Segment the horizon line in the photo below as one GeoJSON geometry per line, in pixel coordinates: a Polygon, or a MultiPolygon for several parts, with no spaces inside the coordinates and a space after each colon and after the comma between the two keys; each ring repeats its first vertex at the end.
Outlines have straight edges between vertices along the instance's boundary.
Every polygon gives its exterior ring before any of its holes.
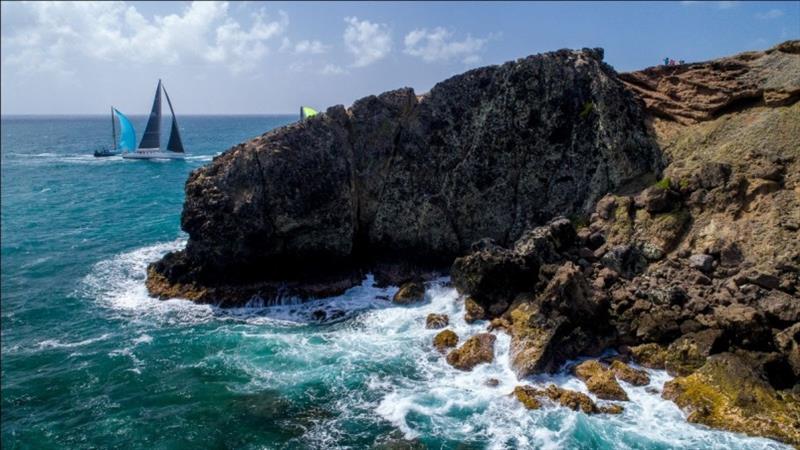
{"type": "MultiPolygon", "coordinates": [[[[11,113],[9,114],[0,114],[0,117],[29,117],[33,116],[48,117],[69,117],[82,116],[87,117],[91,116],[104,117],[108,115],[108,113],[11,113]]],[[[191,116],[283,116],[300,115],[294,111],[293,113],[197,113],[181,114],[182,117],[191,116]]],[[[131,113],[126,115],[133,116],[148,116],[150,112],[145,112],[141,113],[131,113]]]]}

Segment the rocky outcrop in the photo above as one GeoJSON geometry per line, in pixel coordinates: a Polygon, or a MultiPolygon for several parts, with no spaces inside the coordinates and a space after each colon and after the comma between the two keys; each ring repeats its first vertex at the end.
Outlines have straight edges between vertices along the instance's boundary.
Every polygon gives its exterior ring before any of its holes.
{"type": "Polygon", "coordinates": [[[790,104],[800,99],[800,60],[796,57],[800,52],[800,41],[789,41],[763,52],[748,52],[711,61],[670,66],[658,66],[635,72],[619,74],[626,85],[644,100],[647,110],[655,116],[689,124],[712,119],[728,112],[754,105],[779,106],[790,104]]]}
{"type": "Polygon", "coordinates": [[[516,386],[512,394],[528,409],[540,409],[542,406],[542,400],[548,400],[551,402],[570,409],[588,414],[604,413],[613,414],[620,414],[624,409],[620,406],[615,404],[599,406],[587,395],[582,393],[561,388],[551,384],[544,389],[539,389],[535,387],[527,385],[516,386]]]}
{"type": "Polygon", "coordinates": [[[503,246],[519,239],[525,231],[557,214],[585,214],[604,193],[632,186],[662,169],[662,157],[646,128],[643,114],[612,68],[602,62],[602,49],[575,51],[563,50],[473,70],[443,81],[421,98],[407,88],[357,100],[348,110],[338,105],[308,120],[278,129],[228,150],[189,176],[181,224],[190,237],[185,249],[167,255],[149,268],[149,292],[160,297],[177,296],[227,305],[245,302],[254,295],[266,299],[282,294],[308,296],[307,284],[331,285],[334,292],[353,284],[361,269],[388,262],[446,266],[478,240],[488,238],[503,246]]]}
{"type": "Polygon", "coordinates": [[[800,445],[800,397],[795,393],[787,391],[776,391],[767,380],[766,374],[757,368],[757,364],[747,360],[750,356],[742,356],[728,353],[711,356],[701,368],[690,375],[674,379],[665,385],[663,397],[674,401],[682,408],[689,412],[688,420],[717,428],[769,437],[797,446],[800,445]]]}
{"type": "MultiPolygon", "coordinates": [[[[747,56],[753,65],[750,75],[725,72],[730,61],[705,63],[709,84],[719,83],[719,95],[705,108],[674,93],[670,99],[692,113],[657,113],[658,104],[648,103],[651,127],[669,162],[662,179],[642,190],[606,196],[598,201],[594,212],[569,234],[575,238],[560,246],[548,224],[535,228],[512,244],[481,245],[455,262],[452,274],[454,285],[480,307],[482,317],[512,334],[512,366],[520,377],[560,368],[565,360],[597,353],[603,346],[617,346],[622,355],[648,367],[664,369],[677,377],[664,394],[691,413],[692,420],[714,426],[796,443],[796,394],[800,379],[800,192],[800,106],[796,93],[799,54],[795,41],[766,52],[747,56]],[[751,80],[763,101],[737,103],[736,97],[748,97],[751,80]],[[728,373],[739,374],[745,383],[736,390],[728,373]],[[545,298],[559,299],[566,309],[548,307],[545,298]],[[539,236],[534,245],[519,245],[525,235],[539,236]],[[491,274],[501,264],[506,269],[500,277],[491,274]]],[[[597,361],[578,371],[592,393],[605,398],[622,398],[619,381],[647,384],[646,378],[614,361],[609,368],[597,361]]],[[[662,86],[679,85],[685,81],[668,78],[674,67],[648,71],[662,86]]]]}
{"type": "Polygon", "coordinates": [[[449,316],[446,314],[442,314],[430,313],[426,318],[426,328],[431,329],[439,329],[448,326],[449,322],[449,316]]]}

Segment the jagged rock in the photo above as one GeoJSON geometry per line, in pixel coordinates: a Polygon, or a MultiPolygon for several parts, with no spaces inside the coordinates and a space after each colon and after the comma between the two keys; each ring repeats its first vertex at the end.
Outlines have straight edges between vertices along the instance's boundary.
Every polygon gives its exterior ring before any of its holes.
{"type": "Polygon", "coordinates": [[[602,334],[602,315],[598,314],[599,307],[591,296],[589,287],[579,268],[570,262],[559,267],[546,287],[534,302],[524,302],[509,313],[512,322],[511,359],[512,367],[519,378],[540,372],[554,372],[563,362],[599,345],[598,340],[602,334]]]}
{"type": "Polygon", "coordinates": [[[611,362],[610,369],[613,372],[617,379],[624,381],[635,386],[643,386],[650,383],[650,378],[646,371],[633,368],[618,359],[611,362]]]}
{"type": "Polygon", "coordinates": [[[643,190],[634,200],[634,204],[638,207],[643,208],[649,213],[654,214],[668,211],[674,208],[678,199],[674,192],[667,186],[656,185],[643,190]]]}
{"type": "Polygon", "coordinates": [[[473,323],[478,320],[483,320],[487,318],[486,312],[483,307],[479,304],[471,297],[467,297],[465,300],[465,321],[468,323],[473,323]]]}
{"type": "Polygon", "coordinates": [[[628,397],[615,378],[614,373],[595,360],[588,360],[575,367],[574,371],[577,377],[584,381],[589,391],[595,394],[598,398],[608,400],[618,400],[627,401],[628,397]]]}
{"type": "Polygon", "coordinates": [[[403,305],[407,305],[424,301],[425,291],[425,287],[423,283],[417,282],[409,282],[402,285],[392,298],[393,303],[403,305]]]}
{"type": "Polygon", "coordinates": [[[785,391],[775,391],[765,379],[764,373],[745,358],[729,353],[723,353],[709,357],[702,367],[689,376],[676,378],[666,383],[662,397],[673,401],[680,407],[689,413],[688,421],[718,428],[776,439],[796,446],[800,444],[800,426],[796,418],[800,415],[800,402],[795,394],[785,391]]]}
{"type": "Polygon", "coordinates": [[[800,322],[800,298],[778,291],[771,291],[766,297],[760,300],[758,305],[765,313],[768,320],[772,321],[775,325],[792,324],[800,322]]]}
{"type": "Polygon", "coordinates": [[[448,326],[449,322],[449,318],[447,314],[442,314],[430,313],[426,318],[426,329],[439,329],[448,326]]]}
{"type": "Polygon", "coordinates": [[[496,338],[493,334],[487,333],[480,333],[471,337],[460,347],[448,353],[446,360],[449,364],[458,369],[469,371],[477,365],[483,363],[488,363],[494,361],[494,343],[496,338]]]}
{"type": "Polygon", "coordinates": [[[600,408],[585,394],[561,388],[551,384],[544,389],[538,389],[532,386],[522,385],[515,387],[513,394],[527,409],[540,409],[542,405],[540,399],[546,398],[563,406],[576,411],[581,411],[587,414],[593,414],[602,412],[616,414],[616,408],[612,408],[606,409],[600,408]]]}
{"type": "Polygon", "coordinates": [[[616,404],[613,404],[609,405],[600,406],[599,411],[600,413],[611,414],[622,414],[624,411],[624,407],[620,405],[616,404]]]}
{"type": "Polygon", "coordinates": [[[713,353],[721,351],[722,343],[722,331],[717,329],[708,329],[699,332],[686,334],[670,344],[666,351],[665,363],[665,367],[668,373],[673,376],[685,376],[690,374],[705,364],[707,357],[713,353]]]}
{"type": "Polygon", "coordinates": [[[647,264],[640,250],[634,246],[628,245],[619,245],[614,247],[601,258],[601,262],[604,266],[613,270],[618,273],[621,277],[630,279],[643,271],[647,264]]]}
{"type": "Polygon", "coordinates": [[[712,256],[705,254],[694,254],[689,257],[689,266],[706,273],[713,271],[713,266],[714,260],[712,256]]]}
{"type": "Polygon", "coordinates": [[[649,343],[636,346],[630,348],[630,353],[635,361],[642,366],[654,369],[664,369],[666,357],[666,349],[656,343],[649,343]]]}
{"type": "Polygon", "coordinates": [[[486,310],[494,304],[500,302],[506,302],[519,292],[525,290],[531,290],[536,283],[538,272],[538,263],[534,260],[530,266],[524,257],[513,251],[496,246],[492,246],[477,251],[455,260],[451,272],[451,280],[458,291],[463,294],[468,294],[473,301],[486,310]]]}
{"type": "Polygon", "coordinates": [[[436,349],[442,352],[444,352],[447,348],[451,348],[456,346],[459,340],[457,335],[453,330],[446,329],[436,334],[433,340],[433,344],[436,349]]]}
{"type": "Polygon", "coordinates": [[[541,395],[541,391],[531,386],[523,385],[514,387],[513,394],[527,409],[534,410],[541,408],[541,402],[536,398],[541,395]]]}

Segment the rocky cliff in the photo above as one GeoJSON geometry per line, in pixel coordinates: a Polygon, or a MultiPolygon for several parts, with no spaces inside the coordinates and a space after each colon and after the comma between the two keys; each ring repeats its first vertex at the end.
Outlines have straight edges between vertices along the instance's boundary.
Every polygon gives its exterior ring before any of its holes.
{"type": "MultiPolygon", "coordinates": [[[[561,369],[566,361],[615,347],[620,353],[611,360],[582,362],[574,371],[598,399],[624,401],[628,398],[618,382],[647,385],[647,374],[625,364],[625,360],[668,371],[674,377],[661,394],[687,411],[689,421],[800,445],[800,81],[800,41],[790,41],[763,52],[750,52],[719,60],[618,75],[603,62],[600,50],[558,51],[466,73],[444,81],[419,99],[409,88],[359,100],[348,110],[338,106],[309,121],[279,129],[230,150],[190,176],[182,223],[190,238],[185,250],[168,255],[148,268],[148,287],[153,294],[235,304],[254,296],[277,296],[283,292],[318,295],[340,292],[359,280],[363,269],[372,269],[391,282],[405,279],[397,263],[419,270],[422,263],[451,264],[451,280],[466,303],[467,321],[488,320],[488,332],[468,338],[445,357],[456,369],[465,370],[494,359],[494,332],[510,334],[512,367],[520,378],[561,369]]],[[[620,404],[599,409],[585,393],[520,386],[513,393],[528,408],[540,408],[544,397],[587,412],[621,412],[620,404]]],[[[442,353],[461,340],[451,330],[443,330],[434,344],[442,353]]],[[[417,281],[399,290],[400,300],[424,289],[417,281]]],[[[433,314],[432,321],[447,327],[447,317],[433,314]]]]}
{"type": "MultiPolygon", "coordinates": [[[[635,194],[604,196],[584,225],[573,229],[569,220],[555,219],[522,235],[516,242],[506,246],[484,240],[465,256],[456,259],[451,273],[454,285],[465,295],[470,319],[491,319],[493,328],[506,330],[511,336],[512,367],[521,377],[557,369],[568,360],[616,346],[623,358],[666,370],[676,378],[666,385],[663,395],[686,410],[692,422],[773,438],[800,446],[800,207],[800,104],[796,88],[800,75],[800,42],[790,41],[765,52],[754,52],[687,67],[661,67],[620,76],[646,104],[650,126],[668,162],[661,180],[635,194]],[[717,100],[672,92],[678,86],[690,87],[717,100]],[[650,89],[629,80],[650,80],[650,89]],[[735,100],[752,96],[758,100],[740,103],[735,100]],[[735,73],[727,70],[733,60],[738,65],[735,73]],[[736,106],[714,110],[710,104],[736,106]],[[663,96],[673,103],[655,101],[663,96]]],[[[612,390],[617,382],[607,373],[603,383],[587,378],[587,388],[599,396],[612,390]]]]}
{"type": "Polygon", "coordinates": [[[446,266],[479,239],[490,238],[503,245],[515,241],[526,230],[558,214],[584,216],[605,193],[633,188],[653,180],[662,168],[661,153],[646,127],[643,112],[612,68],[602,62],[602,49],[575,51],[563,50],[473,70],[439,83],[421,98],[407,88],[357,100],[349,110],[337,105],[310,120],[278,129],[231,149],[189,176],[181,225],[190,237],[185,250],[168,255],[150,269],[148,286],[154,294],[230,304],[245,302],[254,295],[267,298],[280,294],[323,295],[343,290],[359,280],[359,270],[387,263],[446,266]]]}

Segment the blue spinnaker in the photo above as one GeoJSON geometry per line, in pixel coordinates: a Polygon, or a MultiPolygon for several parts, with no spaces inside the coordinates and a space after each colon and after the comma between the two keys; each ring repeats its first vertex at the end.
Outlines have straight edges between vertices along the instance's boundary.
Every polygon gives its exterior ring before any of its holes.
{"type": "Polygon", "coordinates": [[[136,147],[136,137],[134,127],[128,118],[118,110],[114,109],[114,111],[118,118],[120,123],[120,139],[119,148],[125,151],[133,151],[136,147]]]}

